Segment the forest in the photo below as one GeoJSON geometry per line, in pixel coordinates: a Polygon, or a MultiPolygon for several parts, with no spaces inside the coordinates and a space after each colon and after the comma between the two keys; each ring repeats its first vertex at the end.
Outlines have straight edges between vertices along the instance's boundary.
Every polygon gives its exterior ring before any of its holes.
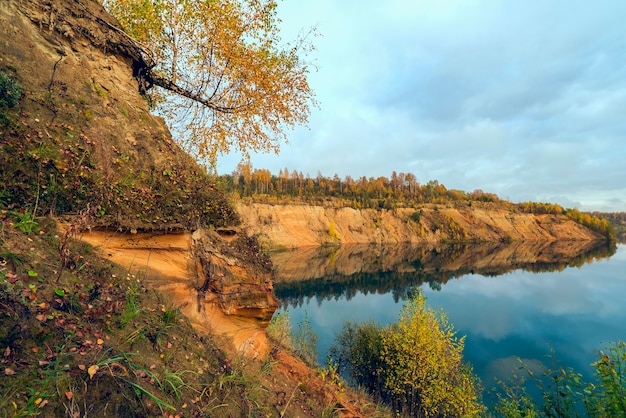
{"type": "Polygon", "coordinates": [[[277,176],[269,170],[253,168],[250,163],[240,163],[232,174],[215,175],[215,182],[223,191],[245,202],[280,204],[303,204],[336,207],[350,207],[356,209],[373,209],[418,208],[423,204],[464,205],[493,205],[506,210],[525,213],[563,215],[605,236],[611,241],[615,241],[617,236],[613,222],[621,222],[622,226],[626,225],[626,213],[608,214],[582,212],[575,208],[565,208],[553,203],[529,202],[514,203],[501,198],[495,194],[478,189],[470,192],[456,189],[449,189],[437,180],[430,180],[423,184],[419,182],[416,174],[393,171],[390,177],[381,176],[376,178],[363,176],[356,178],[348,176],[342,179],[336,174],[331,178],[323,176],[320,172],[314,178],[297,170],[281,169],[277,176]]]}

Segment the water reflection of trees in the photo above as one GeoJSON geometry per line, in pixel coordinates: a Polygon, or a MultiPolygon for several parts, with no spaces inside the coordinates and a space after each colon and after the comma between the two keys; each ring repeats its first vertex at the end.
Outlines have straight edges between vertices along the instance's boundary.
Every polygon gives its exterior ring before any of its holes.
{"type": "Polygon", "coordinates": [[[407,298],[415,288],[426,285],[437,291],[450,280],[469,274],[477,274],[485,276],[499,276],[519,269],[536,273],[543,272],[561,271],[569,267],[579,267],[587,263],[612,256],[617,248],[613,245],[572,242],[555,242],[550,243],[476,244],[454,244],[429,247],[420,246],[370,247],[359,246],[336,249],[317,249],[313,254],[310,249],[300,254],[285,254],[274,258],[277,270],[277,279],[275,283],[275,293],[284,308],[301,305],[314,297],[320,303],[324,300],[344,298],[349,300],[359,293],[367,294],[374,293],[382,294],[391,293],[396,302],[407,298]]]}

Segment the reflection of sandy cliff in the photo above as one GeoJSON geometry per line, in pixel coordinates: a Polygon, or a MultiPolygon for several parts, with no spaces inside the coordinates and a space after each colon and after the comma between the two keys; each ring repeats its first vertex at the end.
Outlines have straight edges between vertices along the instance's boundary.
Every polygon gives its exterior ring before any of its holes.
{"type": "Polygon", "coordinates": [[[450,280],[472,273],[486,275],[500,275],[518,269],[537,272],[562,270],[569,266],[579,266],[594,260],[611,256],[617,248],[591,242],[575,241],[549,242],[518,242],[507,245],[492,243],[458,245],[422,246],[401,245],[392,247],[362,246],[344,246],[340,248],[310,248],[275,254],[273,258],[276,270],[275,293],[283,307],[300,304],[312,297],[322,300],[340,297],[350,299],[358,293],[392,293],[396,301],[408,296],[414,288],[427,284],[433,288],[438,288],[450,280]]]}
{"type": "Polygon", "coordinates": [[[313,279],[339,275],[348,276],[360,273],[394,271],[400,273],[419,271],[447,272],[456,275],[471,272],[479,274],[501,274],[517,269],[536,271],[560,270],[568,266],[577,266],[598,258],[610,256],[615,251],[592,241],[553,241],[549,242],[517,242],[509,244],[493,243],[446,245],[430,246],[403,245],[389,246],[363,245],[347,245],[332,248],[308,247],[290,251],[278,252],[271,255],[276,271],[276,282],[313,279]]]}

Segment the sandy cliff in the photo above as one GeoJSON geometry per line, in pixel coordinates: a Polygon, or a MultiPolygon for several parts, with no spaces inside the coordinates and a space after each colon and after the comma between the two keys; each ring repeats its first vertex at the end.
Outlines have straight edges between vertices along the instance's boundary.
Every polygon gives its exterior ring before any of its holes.
{"type": "Polygon", "coordinates": [[[499,208],[481,207],[452,208],[441,205],[426,205],[419,209],[376,210],[372,209],[328,208],[317,206],[250,204],[238,204],[238,210],[244,223],[248,226],[251,233],[257,234],[264,244],[272,248],[290,248],[336,244],[383,243],[389,244],[405,242],[420,243],[435,243],[443,241],[481,241],[485,242],[516,241],[594,240],[602,238],[594,232],[560,215],[538,215],[513,212],[499,208]]]}

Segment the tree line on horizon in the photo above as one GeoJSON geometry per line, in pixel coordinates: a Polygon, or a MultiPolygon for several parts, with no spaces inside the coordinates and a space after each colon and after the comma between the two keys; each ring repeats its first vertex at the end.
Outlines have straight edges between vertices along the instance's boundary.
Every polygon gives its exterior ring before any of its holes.
{"type": "Polygon", "coordinates": [[[420,183],[415,174],[392,171],[391,176],[368,177],[364,176],[356,178],[348,176],[342,179],[336,174],[332,177],[323,176],[320,171],[315,178],[298,170],[280,169],[278,175],[272,174],[270,170],[253,168],[250,163],[240,163],[232,174],[217,175],[215,179],[218,186],[227,193],[250,202],[282,204],[298,202],[315,205],[364,209],[393,210],[397,208],[418,208],[425,204],[440,204],[452,206],[471,206],[475,204],[491,204],[506,210],[525,213],[563,215],[605,236],[613,241],[617,238],[612,219],[623,219],[618,216],[602,216],[598,213],[590,213],[582,212],[575,208],[566,208],[554,203],[530,202],[513,203],[492,193],[477,189],[471,192],[455,189],[450,189],[436,180],[430,180],[424,184],[420,183]]]}
{"type": "Polygon", "coordinates": [[[229,193],[234,193],[242,199],[250,198],[254,201],[285,203],[291,201],[301,201],[311,204],[330,204],[331,200],[335,205],[352,207],[356,209],[392,209],[402,207],[412,207],[425,203],[439,203],[443,204],[456,201],[473,201],[510,203],[501,199],[495,194],[477,190],[469,193],[461,190],[447,188],[436,180],[431,180],[421,185],[415,174],[392,171],[390,179],[384,176],[370,177],[362,176],[355,179],[349,175],[342,179],[336,174],[332,177],[325,177],[320,172],[314,177],[297,170],[281,169],[277,175],[266,169],[253,168],[250,163],[240,163],[232,174],[223,174],[216,177],[216,181],[223,190],[229,193]]]}

